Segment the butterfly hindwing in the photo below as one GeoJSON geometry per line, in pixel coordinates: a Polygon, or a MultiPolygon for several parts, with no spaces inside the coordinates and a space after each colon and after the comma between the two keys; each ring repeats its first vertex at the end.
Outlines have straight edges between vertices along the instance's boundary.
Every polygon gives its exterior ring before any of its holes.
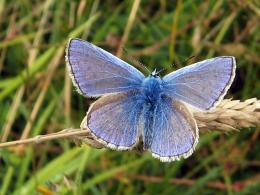
{"type": "Polygon", "coordinates": [[[142,73],[132,66],[122,60],[100,48],[92,44],[82,40],[78,39],[71,39],[67,46],[66,54],[67,66],[74,84],[77,88],[80,93],[86,96],[98,96],[110,93],[121,92],[126,92],[135,89],[140,88],[142,80],[145,77],[142,73]]]}
{"type": "Polygon", "coordinates": [[[174,98],[181,100],[198,108],[203,110],[207,110],[213,107],[220,101],[221,101],[232,83],[235,76],[235,71],[236,65],[235,58],[230,56],[224,56],[222,57],[218,57],[196,63],[180,69],[169,74],[163,77],[164,85],[164,92],[168,95],[174,98]]]}
{"type": "Polygon", "coordinates": [[[138,95],[133,92],[125,93],[107,95],[102,97],[95,102],[90,108],[87,115],[81,124],[81,128],[85,129],[89,128],[93,136],[99,141],[108,147],[113,149],[122,150],[126,150],[132,148],[137,142],[139,136],[140,124],[140,115],[142,111],[142,104],[139,100],[138,95]]]}
{"type": "Polygon", "coordinates": [[[168,98],[164,98],[162,102],[156,106],[153,119],[153,127],[152,138],[150,148],[152,155],[156,158],[158,158],[162,161],[170,162],[171,161],[178,160],[182,157],[186,158],[192,154],[198,142],[199,135],[197,126],[195,121],[193,117],[189,111],[183,103],[177,100],[172,99],[167,97],[168,98]]]}

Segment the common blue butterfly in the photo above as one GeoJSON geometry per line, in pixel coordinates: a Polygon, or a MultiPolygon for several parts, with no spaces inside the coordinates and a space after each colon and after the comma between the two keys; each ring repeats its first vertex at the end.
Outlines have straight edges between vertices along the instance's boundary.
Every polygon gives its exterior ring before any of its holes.
{"type": "Polygon", "coordinates": [[[218,57],[206,60],[187,66],[160,78],[156,71],[146,77],[138,70],[124,61],[96,46],[80,39],[71,39],[68,43],[66,54],[67,65],[73,82],[79,93],[85,96],[96,97],[102,96],[90,107],[88,112],[81,125],[82,129],[89,129],[94,138],[109,148],[117,150],[127,150],[132,148],[142,139],[144,149],[150,150],[155,158],[168,162],[189,157],[193,152],[198,142],[199,136],[199,132],[195,120],[186,105],[186,103],[201,110],[208,110],[216,106],[216,104],[222,100],[234,79],[236,66],[235,58],[231,56],[226,56],[218,57]]]}

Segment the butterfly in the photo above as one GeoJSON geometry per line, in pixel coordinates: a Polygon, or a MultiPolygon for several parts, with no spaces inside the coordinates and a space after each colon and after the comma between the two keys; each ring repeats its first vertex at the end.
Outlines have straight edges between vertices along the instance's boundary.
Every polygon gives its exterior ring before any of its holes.
{"type": "Polygon", "coordinates": [[[195,120],[187,104],[202,111],[206,111],[215,107],[224,97],[231,85],[235,76],[236,63],[234,57],[230,56],[217,57],[199,62],[190,65],[172,72],[161,78],[156,70],[146,77],[142,73],[131,65],[108,52],[88,42],[74,38],[69,40],[66,51],[66,60],[68,69],[72,80],[78,92],[84,96],[89,97],[101,97],[90,106],[86,116],[81,124],[81,128],[90,130],[90,132],[95,139],[107,147],[116,150],[127,150],[132,149],[142,139],[144,149],[150,151],[153,157],[157,158],[164,162],[168,162],[189,157],[194,151],[199,139],[199,131],[195,120]]]}

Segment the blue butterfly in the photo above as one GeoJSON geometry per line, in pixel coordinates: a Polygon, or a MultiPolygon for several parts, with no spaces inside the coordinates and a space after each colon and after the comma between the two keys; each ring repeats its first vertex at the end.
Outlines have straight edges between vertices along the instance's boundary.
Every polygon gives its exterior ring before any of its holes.
{"type": "Polygon", "coordinates": [[[195,120],[187,107],[186,103],[201,110],[208,110],[215,107],[217,103],[221,101],[229,88],[235,76],[236,63],[234,57],[230,56],[226,56],[218,57],[206,60],[187,66],[171,73],[161,78],[156,71],[152,72],[147,78],[138,70],[124,61],[96,46],[80,39],[71,39],[68,44],[66,54],[67,65],[73,82],[79,93],[85,96],[94,97],[102,96],[90,107],[88,112],[81,125],[82,129],[89,129],[94,138],[109,148],[117,150],[128,150],[132,148],[142,139],[144,149],[151,151],[153,156],[165,162],[168,162],[189,157],[193,152],[198,142],[199,136],[198,128],[195,120]]]}

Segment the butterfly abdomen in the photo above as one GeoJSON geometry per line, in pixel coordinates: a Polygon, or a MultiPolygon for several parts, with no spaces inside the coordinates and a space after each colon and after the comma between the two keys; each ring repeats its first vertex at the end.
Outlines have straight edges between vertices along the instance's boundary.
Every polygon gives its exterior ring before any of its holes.
{"type": "Polygon", "coordinates": [[[145,150],[150,148],[152,141],[153,137],[153,133],[154,117],[155,106],[150,104],[145,104],[144,108],[143,109],[144,120],[144,124],[143,139],[143,147],[145,150]]]}

